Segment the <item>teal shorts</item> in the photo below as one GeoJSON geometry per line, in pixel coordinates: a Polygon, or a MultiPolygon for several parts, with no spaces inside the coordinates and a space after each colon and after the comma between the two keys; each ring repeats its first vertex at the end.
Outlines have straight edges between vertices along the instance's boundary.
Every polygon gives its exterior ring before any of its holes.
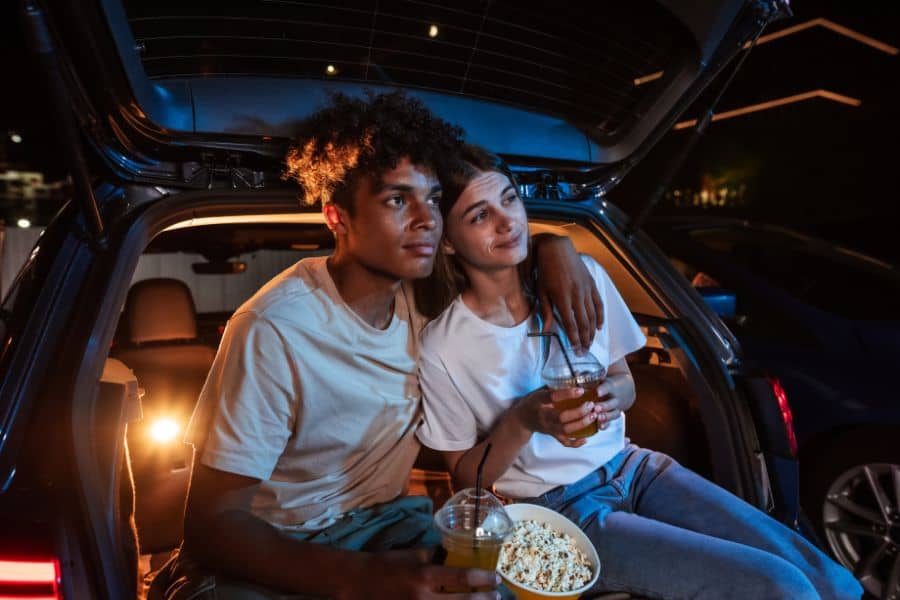
{"type": "MultiPolygon", "coordinates": [[[[339,521],[327,528],[316,532],[285,532],[287,536],[302,541],[317,543],[348,550],[374,552],[399,549],[434,548],[440,545],[440,536],[433,523],[431,499],[423,496],[407,496],[385,503],[348,512],[339,521]]],[[[213,575],[204,570],[184,553],[180,553],[164,565],[151,584],[148,600],[310,600],[310,596],[286,593],[219,575],[213,575]]]]}

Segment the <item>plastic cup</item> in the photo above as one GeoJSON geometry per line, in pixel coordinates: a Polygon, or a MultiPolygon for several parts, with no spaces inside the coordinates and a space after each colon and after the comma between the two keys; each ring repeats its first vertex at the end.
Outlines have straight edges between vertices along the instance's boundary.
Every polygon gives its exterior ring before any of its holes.
{"type": "MultiPolygon", "coordinates": [[[[474,488],[466,488],[451,497],[435,515],[435,522],[441,534],[443,546],[447,554],[444,565],[463,568],[476,568],[491,571],[496,570],[501,546],[512,530],[513,523],[500,501],[487,490],[482,489],[479,496],[474,488]],[[478,514],[475,513],[476,496],[478,500],[478,514]]],[[[445,590],[449,592],[487,591],[492,588],[474,590],[445,590]]]]}
{"type": "MultiPolygon", "coordinates": [[[[592,355],[588,354],[574,358],[570,363],[549,360],[542,372],[542,379],[548,387],[555,390],[576,387],[584,388],[584,394],[554,403],[554,407],[561,411],[579,407],[587,401],[597,398],[594,391],[606,377],[606,368],[592,355]]],[[[587,426],[569,434],[570,438],[584,438],[596,434],[598,430],[598,423],[595,421],[587,426]]]]}

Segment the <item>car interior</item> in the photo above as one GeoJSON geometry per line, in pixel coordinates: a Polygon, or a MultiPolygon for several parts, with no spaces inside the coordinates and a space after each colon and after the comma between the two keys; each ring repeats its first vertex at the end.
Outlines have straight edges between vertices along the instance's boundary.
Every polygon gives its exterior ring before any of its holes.
{"type": "MultiPolygon", "coordinates": [[[[115,530],[120,532],[126,564],[134,565],[136,597],[145,596],[147,575],[159,568],[181,542],[184,506],[189,484],[193,449],[181,439],[230,314],[270,278],[304,257],[329,254],[334,240],[320,218],[306,214],[300,223],[293,215],[268,215],[263,219],[191,221],[172,225],[151,240],[138,261],[104,370],[96,418],[105,423],[97,428],[118,439],[98,457],[109,476],[106,487],[117,510],[115,530]]],[[[637,401],[628,414],[627,432],[632,442],[666,452],[704,476],[712,477],[708,437],[698,401],[696,376],[671,330],[672,324],[657,301],[644,288],[622,256],[587,227],[578,223],[533,219],[531,230],[569,236],[579,251],[593,255],[608,272],[648,338],[647,347],[627,357],[637,386],[637,401]]],[[[450,479],[438,454],[423,448],[409,479],[409,493],[430,495],[437,509],[453,492],[450,479]]]]}

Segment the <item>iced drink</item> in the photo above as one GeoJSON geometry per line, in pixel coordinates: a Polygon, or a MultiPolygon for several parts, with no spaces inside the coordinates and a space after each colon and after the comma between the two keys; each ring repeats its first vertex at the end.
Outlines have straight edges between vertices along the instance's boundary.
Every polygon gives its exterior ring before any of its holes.
{"type": "Polygon", "coordinates": [[[442,544],[447,552],[447,556],[444,563],[447,566],[467,568],[477,568],[491,571],[496,569],[500,551],[503,541],[496,538],[476,538],[474,541],[470,531],[461,536],[445,535],[442,539],[442,544]]]}
{"type": "MultiPolygon", "coordinates": [[[[477,519],[475,511],[476,497],[475,488],[468,488],[459,492],[449,499],[435,516],[435,521],[441,533],[443,546],[447,553],[445,566],[482,569],[490,571],[496,570],[501,546],[512,530],[513,524],[499,500],[483,488],[478,498],[478,510],[477,519]]],[[[475,591],[489,591],[489,588],[484,590],[445,590],[458,592],[475,591]]]]}
{"type": "MultiPolygon", "coordinates": [[[[586,360],[582,357],[578,357],[571,364],[571,371],[568,364],[548,365],[543,372],[543,380],[550,389],[564,389],[574,387],[582,387],[585,391],[581,395],[554,403],[554,407],[561,411],[579,407],[586,401],[597,399],[594,391],[605,378],[606,370],[596,359],[586,360]]],[[[570,438],[584,438],[596,434],[598,430],[598,425],[595,421],[587,426],[569,434],[570,438]]]]}

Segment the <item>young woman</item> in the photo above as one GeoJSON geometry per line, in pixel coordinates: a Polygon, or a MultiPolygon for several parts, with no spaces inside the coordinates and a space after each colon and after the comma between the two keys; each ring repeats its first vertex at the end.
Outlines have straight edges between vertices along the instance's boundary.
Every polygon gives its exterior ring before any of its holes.
{"type": "Polygon", "coordinates": [[[541,329],[534,300],[529,292],[527,216],[512,178],[498,158],[471,146],[454,172],[446,177],[440,207],[445,224],[435,276],[446,292],[445,310],[423,332],[419,377],[424,393],[424,422],[417,432],[422,443],[442,452],[457,487],[472,487],[485,444],[492,443],[482,479],[505,497],[537,503],[559,511],[579,525],[594,542],[603,564],[597,590],[624,591],[659,598],[860,598],[862,589],[849,573],[792,530],[663,454],[626,443],[625,413],[635,401],[635,387],[624,356],[644,345],[645,338],[603,268],[587,256],[583,259],[594,277],[604,305],[604,323],[589,350],[608,367],[608,374],[592,399],[576,409],[557,411],[552,404],[581,394],[581,389],[551,391],[542,386],[541,372],[546,342],[526,334],[541,329]],[[569,434],[597,421],[600,432],[585,439],[571,439],[569,434]]]}

